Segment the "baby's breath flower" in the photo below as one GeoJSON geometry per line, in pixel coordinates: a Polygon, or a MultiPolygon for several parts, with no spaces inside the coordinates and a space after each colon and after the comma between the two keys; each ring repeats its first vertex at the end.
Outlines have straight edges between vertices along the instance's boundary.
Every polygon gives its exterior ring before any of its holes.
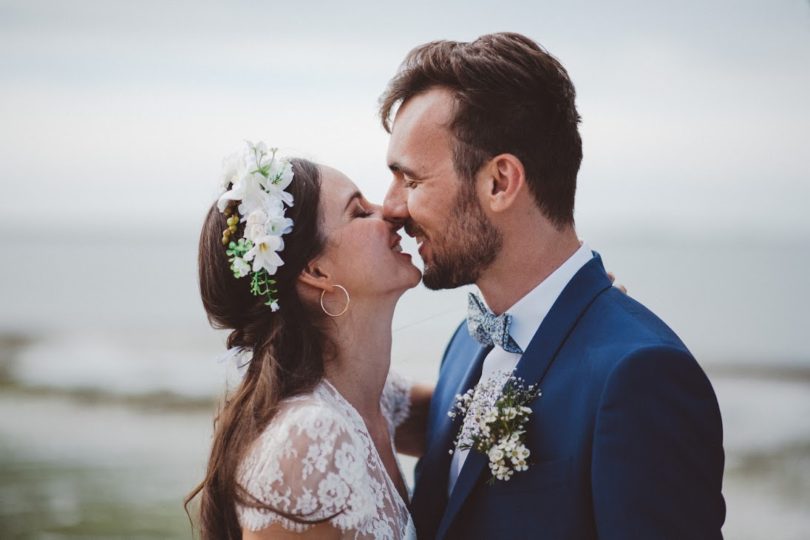
{"type": "MultiPolygon", "coordinates": [[[[526,432],[525,427],[532,412],[528,405],[541,394],[537,385],[526,386],[523,380],[514,376],[508,370],[501,370],[463,394],[456,396],[454,406],[448,413],[449,418],[463,417],[463,422],[455,441],[456,449],[473,449],[487,455],[493,479],[508,481],[516,471],[524,471],[528,469],[527,459],[530,454],[523,441],[526,432]]],[[[451,456],[455,450],[449,450],[451,456]]]]}

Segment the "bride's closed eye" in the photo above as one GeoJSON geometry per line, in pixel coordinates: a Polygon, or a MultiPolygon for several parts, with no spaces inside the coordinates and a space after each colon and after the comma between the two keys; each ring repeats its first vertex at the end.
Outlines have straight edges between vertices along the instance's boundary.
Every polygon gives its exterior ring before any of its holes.
{"type": "Polygon", "coordinates": [[[367,209],[359,203],[355,205],[355,206],[352,212],[352,218],[364,218],[369,217],[373,215],[373,211],[367,209]]]}

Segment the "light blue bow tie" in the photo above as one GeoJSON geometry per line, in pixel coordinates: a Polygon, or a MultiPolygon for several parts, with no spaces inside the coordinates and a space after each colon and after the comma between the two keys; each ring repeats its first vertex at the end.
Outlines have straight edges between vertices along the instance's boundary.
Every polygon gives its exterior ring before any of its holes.
{"type": "Polygon", "coordinates": [[[468,308],[467,325],[470,335],[477,341],[485,346],[496,345],[508,352],[522,354],[523,350],[509,334],[509,327],[511,323],[511,316],[505,313],[497,316],[486,308],[481,299],[475,293],[468,293],[468,308]]]}

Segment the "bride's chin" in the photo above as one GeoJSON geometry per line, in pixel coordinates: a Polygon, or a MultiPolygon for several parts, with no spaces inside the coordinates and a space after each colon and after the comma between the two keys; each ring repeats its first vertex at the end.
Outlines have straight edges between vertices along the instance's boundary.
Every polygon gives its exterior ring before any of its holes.
{"type": "Polygon", "coordinates": [[[411,289],[415,287],[421,282],[422,276],[422,272],[415,265],[411,265],[408,274],[409,274],[407,279],[403,281],[403,292],[407,290],[411,289]]]}
{"type": "Polygon", "coordinates": [[[398,285],[393,287],[394,291],[398,294],[398,297],[405,293],[407,291],[416,287],[421,281],[422,273],[419,269],[414,266],[413,271],[407,279],[403,279],[398,285]]]}

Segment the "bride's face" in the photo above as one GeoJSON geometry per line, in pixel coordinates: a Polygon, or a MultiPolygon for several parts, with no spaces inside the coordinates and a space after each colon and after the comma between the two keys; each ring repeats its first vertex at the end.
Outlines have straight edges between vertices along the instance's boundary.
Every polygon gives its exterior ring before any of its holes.
{"type": "Polygon", "coordinates": [[[403,292],[419,283],[421,274],[411,261],[411,256],[400,249],[400,238],[395,227],[383,219],[380,205],[372,204],[364,198],[354,183],[342,173],[327,166],[319,165],[321,176],[321,229],[326,239],[326,247],[319,259],[319,265],[330,278],[330,282],[345,287],[353,299],[390,293],[403,292]]]}

